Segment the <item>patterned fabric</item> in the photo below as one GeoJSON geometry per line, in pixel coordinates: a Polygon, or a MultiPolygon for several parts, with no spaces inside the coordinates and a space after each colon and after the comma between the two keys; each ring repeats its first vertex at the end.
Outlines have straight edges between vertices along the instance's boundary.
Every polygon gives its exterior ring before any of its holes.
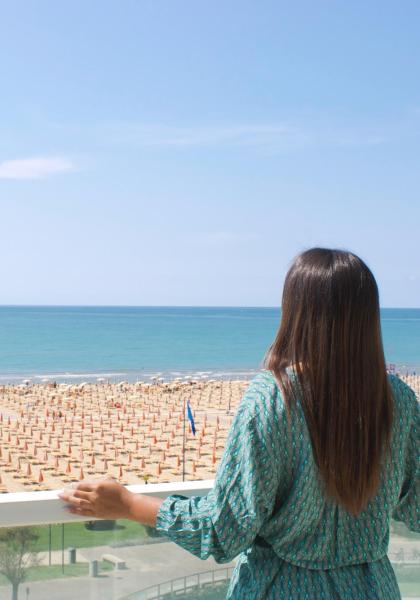
{"type": "Polygon", "coordinates": [[[174,494],[163,501],[157,517],[157,528],[180,546],[202,559],[212,556],[219,563],[228,562],[239,555],[227,595],[227,599],[284,599],[288,600],[325,599],[395,600],[400,597],[394,573],[386,555],[391,517],[404,522],[411,530],[420,531],[419,435],[420,411],[414,392],[396,376],[389,376],[395,399],[395,415],[391,443],[391,454],[383,471],[378,493],[360,515],[353,517],[344,509],[324,497],[318,478],[305,419],[299,402],[292,411],[291,425],[288,424],[282,395],[271,372],[264,371],[255,377],[241,401],[228,436],[213,488],[206,496],[189,498],[174,494]]]}

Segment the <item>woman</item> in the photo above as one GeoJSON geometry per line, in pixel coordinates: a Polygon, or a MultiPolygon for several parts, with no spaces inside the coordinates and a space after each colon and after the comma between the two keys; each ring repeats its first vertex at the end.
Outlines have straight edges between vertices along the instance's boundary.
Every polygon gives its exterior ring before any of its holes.
{"type": "Polygon", "coordinates": [[[203,559],[213,556],[217,562],[228,562],[239,555],[227,596],[231,599],[274,599],[334,598],[394,600],[401,597],[387,554],[391,517],[404,522],[411,530],[420,531],[419,514],[419,405],[412,390],[396,377],[386,373],[380,326],[378,290],[373,274],[358,256],[346,251],[312,248],[297,257],[287,275],[283,293],[281,326],[266,358],[266,370],[253,379],[241,402],[230,431],[212,490],[204,497],[186,498],[174,495],[164,500],[132,494],[117,482],[81,483],[61,496],[71,507],[72,512],[90,517],[132,519],[155,527],[185,549],[203,559]]]}

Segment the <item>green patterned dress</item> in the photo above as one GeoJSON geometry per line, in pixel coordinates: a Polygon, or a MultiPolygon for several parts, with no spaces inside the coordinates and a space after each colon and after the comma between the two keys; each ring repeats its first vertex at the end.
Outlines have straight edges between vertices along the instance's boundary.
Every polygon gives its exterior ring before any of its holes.
{"type": "Polygon", "coordinates": [[[238,557],[227,595],[230,600],[302,600],[307,599],[392,600],[400,598],[397,582],[387,555],[391,517],[405,523],[411,530],[420,531],[419,437],[420,411],[414,392],[396,376],[390,376],[395,399],[395,414],[391,445],[391,457],[382,477],[378,493],[359,516],[353,517],[341,507],[325,498],[319,485],[308,432],[302,409],[298,402],[293,411],[292,426],[288,427],[283,397],[271,373],[264,371],[254,378],[242,399],[230,430],[213,488],[206,496],[188,498],[173,494],[163,501],[157,517],[157,529],[183,548],[204,560],[211,555],[220,564],[238,557]]]}

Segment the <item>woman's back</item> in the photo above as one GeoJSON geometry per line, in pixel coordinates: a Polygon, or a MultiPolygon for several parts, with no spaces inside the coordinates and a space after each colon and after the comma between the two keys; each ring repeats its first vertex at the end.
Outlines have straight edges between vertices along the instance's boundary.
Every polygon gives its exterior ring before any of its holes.
{"type": "Polygon", "coordinates": [[[302,408],[298,402],[292,411],[290,425],[288,421],[281,393],[273,375],[268,371],[258,376],[251,385],[247,402],[256,402],[262,431],[273,430],[271,451],[280,457],[277,461],[281,474],[273,515],[261,530],[260,536],[271,545],[277,555],[294,564],[314,569],[322,569],[376,560],[386,555],[389,539],[389,526],[391,517],[404,521],[410,529],[420,531],[418,475],[416,480],[415,470],[418,466],[419,437],[419,408],[414,392],[403,382],[395,376],[389,376],[395,402],[394,422],[391,439],[390,455],[382,471],[380,485],[377,493],[364,510],[357,516],[350,515],[340,504],[329,501],[323,492],[317,468],[314,461],[310,439],[302,408]]]}

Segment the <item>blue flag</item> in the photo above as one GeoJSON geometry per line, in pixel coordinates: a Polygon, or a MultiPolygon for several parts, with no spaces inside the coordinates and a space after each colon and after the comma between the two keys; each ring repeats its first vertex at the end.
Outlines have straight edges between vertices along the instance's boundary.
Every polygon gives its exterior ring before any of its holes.
{"type": "Polygon", "coordinates": [[[191,408],[189,403],[187,400],[187,415],[191,425],[192,432],[195,436],[196,430],[195,424],[191,408]]]}

